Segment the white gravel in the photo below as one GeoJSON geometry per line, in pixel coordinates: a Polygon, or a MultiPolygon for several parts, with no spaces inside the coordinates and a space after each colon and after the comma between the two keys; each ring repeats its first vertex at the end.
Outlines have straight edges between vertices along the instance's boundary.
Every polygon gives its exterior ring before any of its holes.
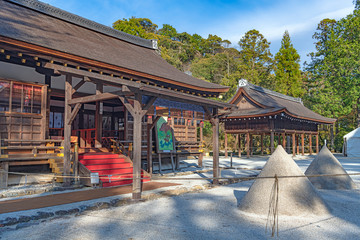
{"type": "MultiPolygon", "coordinates": [[[[264,232],[267,220],[264,216],[246,214],[240,211],[237,206],[246,193],[253,181],[248,181],[206,190],[201,193],[192,193],[173,197],[169,197],[103,210],[88,212],[84,215],[67,217],[58,219],[48,220],[38,225],[17,230],[0,230],[0,239],[119,239],[264,239],[271,239],[271,232],[264,232]]],[[[320,194],[332,209],[331,215],[321,217],[313,216],[299,217],[279,216],[279,239],[359,239],[360,233],[360,176],[351,176],[359,188],[354,190],[319,190],[320,194]]],[[[360,158],[338,158],[348,173],[360,173],[360,158]]],[[[238,159],[237,164],[251,169],[265,163],[265,158],[256,158],[254,159],[238,159]]],[[[304,172],[313,157],[296,157],[299,166],[304,172]]],[[[229,160],[221,158],[222,164],[227,165],[229,160]]],[[[211,160],[205,160],[206,165],[211,160]]]]}

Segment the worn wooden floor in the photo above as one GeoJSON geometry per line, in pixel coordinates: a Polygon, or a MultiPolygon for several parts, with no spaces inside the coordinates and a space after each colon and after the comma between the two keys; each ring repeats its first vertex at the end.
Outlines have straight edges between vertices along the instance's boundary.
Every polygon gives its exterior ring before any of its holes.
{"type": "MultiPolygon", "coordinates": [[[[123,186],[108,188],[95,189],[62,193],[43,196],[38,197],[17,199],[15,200],[0,201],[0,214],[12,212],[28,210],[41,208],[77,202],[84,201],[106,197],[118,195],[127,194],[132,192],[132,185],[123,186]]],[[[147,191],[159,188],[177,185],[180,184],[157,182],[148,182],[143,184],[143,191],[147,191]]]]}

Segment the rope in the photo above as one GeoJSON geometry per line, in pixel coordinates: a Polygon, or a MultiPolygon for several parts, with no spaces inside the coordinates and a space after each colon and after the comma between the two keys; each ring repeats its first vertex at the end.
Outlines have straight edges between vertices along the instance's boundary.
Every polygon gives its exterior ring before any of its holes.
{"type": "MultiPolygon", "coordinates": [[[[256,177],[248,176],[246,177],[193,177],[189,178],[169,177],[142,177],[138,179],[162,180],[180,180],[178,181],[187,180],[246,180],[265,179],[269,179],[276,178],[273,176],[265,176],[261,177],[255,176],[256,177]]],[[[0,172],[17,175],[24,175],[22,176],[31,175],[38,175],[52,177],[72,178],[87,179],[91,179],[91,177],[87,177],[83,176],[83,177],[71,175],[63,175],[49,174],[29,173],[11,172],[0,169],[0,172]]],[[[281,176],[277,176],[278,179],[283,178],[303,178],[324,177],[347,176],[359,176],[360,174],[360,173],[350,173],[348,174],[329,174],[307,175],[309,176],[303,175],[281,176]]],[[[134,178],[128,178],[114,177],[114,175],[111,175],[112,176],[112,180],[116,179],[121,180],[130,180],[134,178]]],[[[106,177],[111,176],[109,175],[99,175],[99,177],[106,177]]],[[[122,174],[117,174],[120,175],[122,174]]]]}
{"type": "Polygon", "coordinates": [[[271,227],[272,237],[276,236],[275,235],[276,232],[278,237],[279,236],[278,217],[278,210],[279,204],[278,206],[279,198],[279,180],[277,175],[275,174],[274,178],[275,178],[273,186],[271,191],[269,204],[269,208],[267,220],[266,227],[265,231],[267,232],[268,226],[271,227]]]}

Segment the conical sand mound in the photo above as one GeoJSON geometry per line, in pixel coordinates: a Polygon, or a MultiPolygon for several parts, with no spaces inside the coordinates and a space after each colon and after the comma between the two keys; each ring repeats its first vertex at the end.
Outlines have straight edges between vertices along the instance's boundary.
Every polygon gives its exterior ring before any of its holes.
{"type": "MultiPolygon", "coordinates": [[[[275,175],[280,176],[302,176],[304,177],[288,178],[279,178],[278,212],[280,215],[297,216],[311,214],[321,215],[329,213],[331,211],[319,194],[294,161],[285,151],[281,146],[278,146],[274,153],[270,157],[258,177],[274,177],[275,175]]],[[[274,178],[265,179],[257,178],[245,196],[241,201],[239,205],[240,210],[256,214],[267,215],[269,210],[269,204],[274,182],[274,178]]]]}
{"type": "Polygon", "coordinates": [[[333,176],[313,177],[309,177],[309,179],[313,185],[317,188],[322,189],[335,190],[354,189],[357,187],[353,181],[342,166],[341,164],[329,150],[325,145],[316,157],[309,166],[305,173],[305,175],[309,176],[313,175],[334,174],[347,174],[340,176],[333,176]]]}

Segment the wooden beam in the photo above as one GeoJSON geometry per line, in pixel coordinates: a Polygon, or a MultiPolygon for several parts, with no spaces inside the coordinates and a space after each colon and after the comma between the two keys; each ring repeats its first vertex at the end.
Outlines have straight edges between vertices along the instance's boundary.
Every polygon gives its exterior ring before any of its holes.
{"type": "Polygon", "coordinates": [[[81,80],[76,86],[74,86],[72,93],[73,94],[82,86],[87,82],[84,80],[86,77],[83,77],[85,78],[81,80]]]}
{"type": "Polygon", "coordinates": [[[151,97],[148,103],[146,103],[146,104],[143,108],[143,110],[148,111],[151,106],[153,106],[154,102],[156,101],[157,97],[151,97]]]}
{"type": "Polygon", "coordinates": [[[77,103],[71,113],[71,116],[70,116],[68,124],[70,124],[70,126],[78,113],[80,109],[82,104],[78,103],[77,103]]]}
{"type": "Polygon", "coordinates": [[[230,108],[234,107],[234,105],[227,103],[221,102],[214,100],[190,94],[179,92],[180,91],[175,92],[175,91],[164,88],[154,87],[156,86],[147,85],[143,84],[140,88],[140,90],[144,95],[160,97],[164,99],[175,101],[183,102],[187,103],[192,102],[195,104],[208,107],[215,107],[226,108],[224,107],[230,108]]]}
{"type": "Polygon", "coordinates": [[[316,154],[318,154],[319,150],[319,136],[320,135],[316,134],[316,154]]]}
{"type": "Polygon", "coordinates": [[[120,86],[125,85],[134,87],[139,88],[141,84],[139,83],[128,80],[123,79],[119,77],[115,77],[104,75],[102,75],[98,73],[90,72],[78,69],[76,69],[59,65],[53,64],[48,62],[43,64],[43,67],[46,68],[52,69],[56,72],[68,75],[69,74],[80,78],[87,77],[91,79],[99,80],[104,82],[108,85],[116,86],[120,86]]]}
{"type": "MultiPolygon", "coordinates": [[[[269,129],[227,129],[227,132],[233,134],[245,134],[248,132],[252,134],[259,134],[264,133],[270,135],[271,130],[269,129]]],[[[295,133],[298,134],[302,133],[309,134],[317,134],[317,131],[308,131],[290,130],[277,130],[276,133],[281,133],[285,132],[287,134],[291,134],[295,133]]]]}
{"type": "Polygon", "coordinates": [[[212,114],[208,108],[209,107],[204,106],[203,107],[205,114],[206,118],[209,120],[210,120],[211,123],[212,115],[212,114]]]}
{"type": "Polygon", "coordinates": [[[79,103],[83,103],[81,104],[92,102],[103,101],[111,99],[118,98],[119,96],[115,94],[111,93],[104,93],[100,94],[97,94],[84,97],[75,98],[70,100],[69,99],[69,104],[72,105],[79,103]]]}
{"type": "Polygon", "coordinates": [[[309,138],[309,154],[312,155],[312,136],[310,133],[309,138]]]}
{"type": "Polygon", "coordinates": [[[122,96],[118,96],[118,97],[123,104],[130,113],[133,116],[135,113],[134,107],[129,103],[126,97],[122,96]]]}
{"type": "MultiPolygon", "coordinates": [[[[210,99],[189,94],[178,92],[164,88],[155,87],[155,86],[148,85],[138,82],[127,80],[117,77],[113,77],[92,72],[89,72],[81,70],[63,66],[50,63],[44,63],[42,67],[52,69],[56,72],[62,74],[70,74],[76,77],[84,78],[84,76],[104,82],[104,84],[114,86],[124,86],[133,87],[139,89],[143,95],[153,96],[157,97],[161,96],[161,98],[177,101],[188,103],[190,101],[191,101],[199,105],[221,107],[226,107],[230,108],[235,106],[234,105],[222,102],[217,101],[210,99]]],[[[193,88],[195,86],[190,86],[193,88]]]]}

